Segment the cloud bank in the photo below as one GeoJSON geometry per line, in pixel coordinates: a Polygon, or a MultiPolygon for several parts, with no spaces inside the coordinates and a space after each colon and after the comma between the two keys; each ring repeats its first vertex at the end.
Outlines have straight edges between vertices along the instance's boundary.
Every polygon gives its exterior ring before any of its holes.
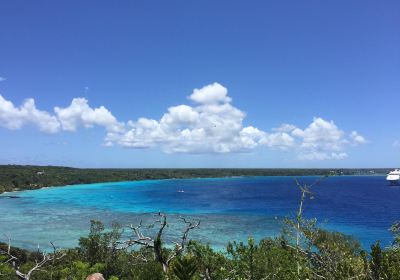
{"type": "Polygon", "coordinates": [[[245,126],[243,122],[246,116],[244,112],[232,105],[232,98],[228,96],[227,88],[218,83],[214,83],[194,90],[188,98],[190,105],[181,105],[169,107],[162,117],[158,120],[143,117],[136,120],[121,122],[106,108],[102,106],[95,108],[90,107],[87,98],[74,98],[68,107],[55,107],[53,113],[48,112],[37,109],[33,99],[27,99],[18,107],[0,95],[0,126],[9,129],[20,129],[26,125],[32,125],[46,133],[56,133],[62,131],[76,132],[79,128],[103,127],[106,131],[105,142],[107,146],[119,145],[128,148],[144,149],[151,148],[160,148],[167,153],[226,153],[249,152],[259,147],[289,151],[294,151],[299,159],[312,160],[343,159],[347,157],[346,149],[350,146],[355,146],[366,143],[365,138],[355,131],[347,133],[338,128],[333,121],[328,121],[316,116],[306,128],[300,128],[293,124],[284,124],[267,132],[252,126],[245,126]]]}

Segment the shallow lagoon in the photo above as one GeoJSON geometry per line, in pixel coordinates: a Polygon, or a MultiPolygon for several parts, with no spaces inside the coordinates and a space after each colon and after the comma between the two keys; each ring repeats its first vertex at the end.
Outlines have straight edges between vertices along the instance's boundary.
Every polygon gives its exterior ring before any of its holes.
{"type": "MultiPolygon", "coordinates": [[[[144,224],[149,223],[154,219],[153,214],[159,211],[168,212],[171,225],[168,229],[168,238],[172,238],[181,228],[181,224],[176,221],[182,215],[201,220],[201,228],[193,232],[190,237],[210,244],[221,249],[230,240],[246,240],[250,235],[259,240],[265,236],[274,236],[279,235],[284,218],[294,213],[298,204],[300,193],[294,182],[294,177],[242,177],[238,178],[157,180],[80,185],[49,188],[32,191],[17,192],[18,199],[0,198],[0,234],[12,235],[13,245],[28,248],[35,248],[38,244],[46,248],[51,240],[61,247],[71,247],[77,245],[79,237],[87,234],[91,219],[101,220],[109,225],[114,221],[124,224],[132,223],[137,224],[142,219],[144,224]]],[[[321,183],[313,188],[314,199],[305,201],[305,216],[316,217],[323,227],[356,236],[366,248],[378,238],[385,246],[390,244],[392,237],[388,229],[393,222],[400,219],[400,188],[388,186],[383,176],[339,176],[324,179],[321,183]]],[[[312,183],[318,177],[299,177],[300,181],[312,183]]]]}

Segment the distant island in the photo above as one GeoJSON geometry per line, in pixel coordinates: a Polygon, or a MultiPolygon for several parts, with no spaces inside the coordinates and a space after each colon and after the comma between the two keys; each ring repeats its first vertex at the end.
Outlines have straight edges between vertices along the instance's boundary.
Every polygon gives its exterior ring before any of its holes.
{"type": "Polygon", "coordinates": [[[386,168],[338,169],[320,168],[316,169],[262,168],[254,168],[250,169],[240,168],[194,168],[186,169],[154,168],[149,169],[137,168],[133,169],[97,168],[77,168],[54,166],[12,165],[0,165],[0,193],[13,191],[39,189],[44,187],[106,182],[130,181],[156,179],[165,179],[204,178],[212,178],[242,176],[314,176],[335,175],[376,175],[385,174],[389,172],[392,168],[386,168]]]}

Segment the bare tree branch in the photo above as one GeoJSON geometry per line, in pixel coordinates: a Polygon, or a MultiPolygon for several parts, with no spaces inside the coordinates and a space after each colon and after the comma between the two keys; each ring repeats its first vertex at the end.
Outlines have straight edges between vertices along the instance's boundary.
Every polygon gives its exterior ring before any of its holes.
{"type": "Polygon", "coordinates": [[[48,263],[54,261],[59,260],[66,255],[64,252],[58,252],[52,242],[50,242],[53,247],[53,254],[48,254],[44,252],[41,252],[41,260],[35,260],[35,264],[26,274],[20,271],[20,268],[18,264],[18,258],[11,254],[11,239],[12,238],[8,237],[8,242],[7,251],[0,250],[0,254],[6,255],[9,259],[4,262],[5,264],[9,264],[14,270],[17,277],[22,280],[30,280],[32,275],[36,271],[43,271],[42,268],[44,266],[48,263]]]}
{"type": "MultiPolygon", "coordinates": [[[[118,242],[122,245],[118,249],[126,249],[136,245],[140,246],[144,248],[148,248],[152,249],[154,256],[154,260],[160,263],[163,267],[163,271],[167,272],[172,261],[175,258],[184,251],[188,241],[188,236],[190,231],[200,226],[200,221],[192,222],[183,217],[179,217],[185,225],[185,229],[183,230],[182,235],[179,241],[172,242],[174,245],[174,249],[170,252],[168,252],[164,249],[162,240],[163,234],[165,230],[168,226],[167,219],[167,214],[159,212],[156,216],[158,219],[151,227],[156,224],[160,224],[158,230],[154,238],[150,236],[145,235],[142,231],[142,221],[136,227],[131,224],[129,227],[133,234],[133,235],[129,240],[118,242]]],[[[147,258],[139,251],[138,258],[146,262],[147,262],[147,258]]]]}

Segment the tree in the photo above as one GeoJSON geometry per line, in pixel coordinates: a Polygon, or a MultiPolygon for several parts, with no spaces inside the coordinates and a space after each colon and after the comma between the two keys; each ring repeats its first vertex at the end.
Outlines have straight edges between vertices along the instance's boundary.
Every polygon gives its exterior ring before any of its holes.
{"type": "Polygon", "coordinates": [[[200,277],[205,280],[218,279],[228,279],[230,274],[230,262],[222,252],[215,251],[211,248],[209,244],[205,245],[197,241],[190,241],[187,247],[188,254],[190,254],[196,261],[200,277]]]}
{"type": "Polygon", "coordinates": [[[177,258],[175,263],[173,267],[173,272],[176,277],[180,280],[191,280],[194,276],[197,270],[197,266],[195,261],[194,258],[192,258],[188,256],[182,258],[180,257],[177,258]]]}
{"type": "Polygon", "coordinates": [[[385,257],[382,251],[379,240],[375,244],[371,245],[371,258],[370,262],[371,278],[375,280],[384,279],[385,272],[384,265],[385,257]]]}
{"type": "Polygon", "coordinates": [[[11,270],[13,270],[18,279],[23,280],[31,280],[33,274],[41,270],[46,265],[56,260],[60,260],[65,256],[65,252],[57,250],[52,242],[51,245],[53,246],[54,252],[53,254],[49,254],[45,252],[37,251],[35,255],[36,255],[35,259],[33,264],[29,264],[29,268],[26,264],[23,268],[21,265],[21,262],[16,255],[14,255],[11,249],[11,239],[9,236],[8,241],[8,245],[6,250],[0,249],[0,254],[4,256],[3,259],[2,265],[8,265],[11,270]]]}
{"type": "MultiPolygon", "coordinates": [[[[159,230],[154,238],[144,235],[142,231],[142,222],[139,223],[139,226],[135,227],[132,225],[130,225],[130,229],[132,230],[133,234],[130,239],[120,243],[124,246],[121,248],[126,248],[138,245],[152,250],[154,254],[154,260],[161,264],[163,269],[164,273],[167,273],[169,269],[171,263],[176,257],[181,255],[184,251],[188,242],[188,235],[190,231],[194,229],[199,227],[201,221],[189,221],[185,218],[181,216],[181,219],[185,225],[180,241],[174,242],[174,249],[170,250],[166,249],[164,246],[162,237],[165,229],[167,226],[167,218],[166,214],[160,212],[156,215],[159,219],[155,222],[159,225],[159,230]]],[[[147,258],[143,255],[140,255],[143,261],[147,262],[147,258]]]]}
{"type": "Polygon", "coordinates": [[[119,255],[118,250],[118,246],[122,233],[121,228],[119,224],[113,223],[110,231],[105,231],[105,227],[100,221],[96,221],[92,220],[88,237],[84,237],[80,238],[79,243],[79,251],[84,260],[88,262],[90,265],[94,265],[98,263],[103,263],[107,272],[104,276],[108,277],[112,275],[117,275],[120,271],[118,264],[119,255]]]}
{"type": "Polygon", "coordinates": [[[391,231],[394,236],[393,246],[396,248],[400,248],[400,221],[395,221],[389,230],[391,231]]]}

